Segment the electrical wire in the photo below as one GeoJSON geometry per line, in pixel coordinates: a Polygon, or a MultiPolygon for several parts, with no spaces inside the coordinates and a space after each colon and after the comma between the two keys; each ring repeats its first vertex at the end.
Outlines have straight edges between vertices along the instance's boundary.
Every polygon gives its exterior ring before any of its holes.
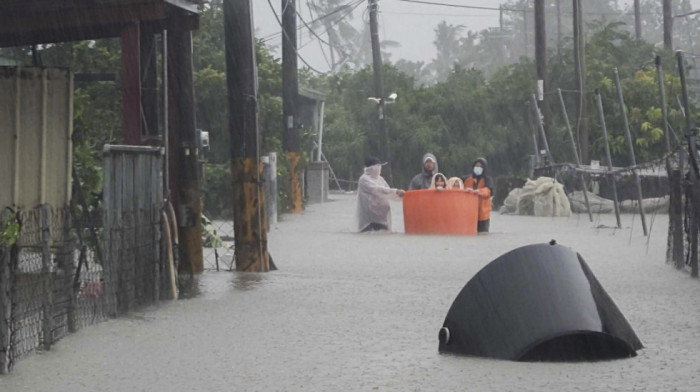
{"type": "MultiPolygon", "coordinates": [[[[338,13],[348,9],[350,7],[355,8],[365,1],[363,0],[355,0],[355,1],[342,5],[338,7],[332,11],[315,19],[312,20],[308,23],[311,25],[334,15],[338,13]]],[[[271,39],[281,36],[283,34],[280,32],[276,32],[263,37],[259,39],[264,42],[265,42],[271,39]]],[[[298,31],[303,29],[303,25],[296,28],[298,31]]]]}
{"type": "MultiPolygon", "coordinates": [[[[286,40],[291,41],[290,37],[288,35],[284,29],[282,22],[274,7],[271,2],[271,0],[267,0],[268,3],[282,31],[286,40]]],[[[323,72],[310,65],[300,54],[297,49],[293,45],[293,49],[297,57],[311,70],[321,75],[328,75],[328,72],[323,72]]]]}
{"type": "Polygon", "coordinates": [[[413,3],[429,5],[433,5],[449,7],[457,8],[476,9],[498,11],[505,11],[522,12],[526,11],[525,9],[505,8],[499,8],[478,6],[474,6],[453,4],[436,2],[427,1],[419,0],[400,0],[398,1],[413,3]]]}
{"type": "MultiPolygon", "coordinates": [[[[334,50],[330,43],[326,41],[316,33],[313,29],[304,19],[300,12],[296,8],[295,10],[296,14],[303,24],[308,29],[311,34],[315,37],[322,43],[324,43],[329,46],[330,50],[334,50]]],[[[333,70],[333,66],[329,60],[324,49],[323,50],[323,45],[320,45],[321,52],[324,59],[329,68],[329,69],[333,70]]]]}

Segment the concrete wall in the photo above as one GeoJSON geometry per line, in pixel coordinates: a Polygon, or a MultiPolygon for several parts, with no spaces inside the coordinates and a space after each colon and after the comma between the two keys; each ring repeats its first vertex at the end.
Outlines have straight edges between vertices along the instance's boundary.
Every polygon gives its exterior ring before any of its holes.
{"type": "Polygon", "coordinates": [[[72,147],[71,143],[73,110],[73,84],[72,75],[68,70],[60,69],[0,67],[0,208],[31,209],[45,203],[58,208],[68,205],[71,197],[71,175],[72,147]]]}

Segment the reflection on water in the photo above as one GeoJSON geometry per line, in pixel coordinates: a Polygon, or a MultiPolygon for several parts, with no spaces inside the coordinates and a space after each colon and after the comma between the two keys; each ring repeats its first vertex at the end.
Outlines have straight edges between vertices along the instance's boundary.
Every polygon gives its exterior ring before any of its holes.
{"type": "Polygon", "coordinates": [[[253,290],[257,288],[263,284],[267,280],[265,273],[243,272],[234,272],[235,275],[233,281],[233,285],[236,290],[244,291],[248,291],[253,290]]]}

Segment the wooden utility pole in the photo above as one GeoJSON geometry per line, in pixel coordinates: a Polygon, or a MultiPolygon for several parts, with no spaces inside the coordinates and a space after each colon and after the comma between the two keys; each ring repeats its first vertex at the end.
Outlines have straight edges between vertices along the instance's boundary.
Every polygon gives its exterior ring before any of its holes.
{"type": "Polygon", "coordinates": [[[297,53],[297,25],[296,0],[282,0],[282,83],[283,114],[284,118],[283,140],[284,148],[288,158],[292,204],[292,212],[298,213],[302,211],[302,188],[297,167],[300,160],[300,148],[298,138],[300,123],[298,113],[298,76],[297,53]]]}
{"type": "Polygon", "coordinates": [[[561,24],[561,0],[556,0],[557,23],[557,56],[561,56],[562,45],[562,41],[561,39],[562,35],[561,24]]]}
{"type": "Polygon", "coordinates": [[[574,70],[576,82],[576,88],[579,92],[579,106],[577,123],[576,128],[581,161],[585,165],[590,162],[589,147],[589,139],[588,118],[586,90],[585,59],[585,37],[583,32],[582,0],[573,0],[573,24],[574,46],[574,70]]]}
{"type": "Polygon", "coordinates": [[[528,56],[528,31],[527,14],[527,10],[528,2],[525,3],[525,7],[523,10],[523,41],[524,39],[523,46],[523,52],[524,52],[523,56],[526,57],[528,56]]]}
{"type": "Polygon", "coordinates": [[[265,272],[270,270],[265,217],[265,206],[261,175],[263,166],[260,160],[260,136],[258,128],[257,103],[257,75],[255,55],[254,28],[252,15],[251,0],[224,0],[224,28],[227,77],[231,167],[233,186],[233,195],[232,199],[234,218],[236,268],[240,271],[265,272]]]}
{"type": "Polygon", "coordinates": [[[156,145],[160,144],[159,137],[158,98],[158,81],[157,50],[155,30],[141,29],[140,42],[141,93],[142,99],[142,121],[143,133],[147,139],[147,143],[156,145]]]}
{"type": "Polygon", "coordinates": [[[139,24],[135,22],[129,24],[122,29],[121,36],[121,44],[122,54],[121,58],[122,98],[123,103],[122,107],[124,122],[123,126],[124,132],[124,144],[129,145],[140,145],[142,141],[142,107],[141,84],[140,37],[141,33],[139,24]]]}
{"type": "Polygon", "coordinates": [[[663,0],[662,8],[663,18],[663,33],[664,49],[671,50],[673,49],[673,39],[672,35],[673,29],[673,18],[672,13],[671,0],[663,0]]]}
{"type": "Polygon", "coordinates": [[[640,4],[640,0],[634,0],[634,7],[635,29],[635,40],[637,41],[641,41],[642,30],[641,17],[640,4]]]}
{"type": "Polygon", "coordinates": [[[169,171],[170,177],[171,196],[178,216],[180,246],[179,259],[179,270],[186,274],[200,274],[203,270],[203,261],[200,189],[195,117],[192,51],[192,37],[190,31],[172,29],[168,31],[167,50],[168,72],[169,138],[171,166],[169,171]]]}
{"type": "Polygon", "coordinates": [[[545,147],[546,154],[549,161],[547,166],[550,166],[554,164],[553,157],[550,150],[546,136],[543,119],[541,118],[543,117],[537,105],[537,102],[535,94],[532,94],[531,99],[534,114],[535,114],[539,132],[539,144],[545,147]]]}
{"type": "Polygon", "coordinates": [[[378,25],[378,0],[369,0],[369,17],[372,49],[375,98],[379,98],[378,107],[378,123],[381,142],[381,152],[383,159],[391,163],[387,167],[388,170],[385,175],[390,185],[392,184],[391,161],[389,145],[389,140],[386,125],[385,111],[386,105],[384,94],[381,51],[379,38],[378,25]]]}
{"type": "MultiPolygon", "coordinates": [[[[544,94],[548,89],[549,86],[547,74],[547,61],[546,38],[545,13],[545,0],[535,0],[534,5],[534,9],[535,15],[534,19],[535,23],[535,53],[538,83],[541,83],[542,95],[537,97],[540,110],[543,116],[542,123],[544,130],[543,138],[546,134],[546,132],[549,128],[550,115],[548,95],[544,94]]],[[[543,144],[547,145],[546,140],[543,144]]]]}

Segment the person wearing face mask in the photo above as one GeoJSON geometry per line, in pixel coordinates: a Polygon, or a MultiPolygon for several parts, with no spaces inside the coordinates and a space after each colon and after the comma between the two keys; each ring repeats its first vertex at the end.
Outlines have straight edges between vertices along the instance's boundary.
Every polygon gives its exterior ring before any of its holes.
{"type": "Polygon", "coordinates": [[[391,212],[389,200],[400,200],[404,195],[406,191],[399,189],[391,188],[381,175],[381,169],[384,164],[378,159],[373,157],[366,159],[364,173],[360,178],[358,182],[358,199],[357,210],[358,230],[361,232],[384,230],[391,230],[391,212]]]}
{"type": "Polygon", "coordinates": [[[412,190],[429,189],[434,175],[438,173],[438,166],[436,157],[432,153],[427,153],[423,156],[422,163],[423,169],[421,173],[415,175],[411,181],[408,189],[412,190]]]}
{"type": "Polygon", "coordinates": [[[472,173],[464,179],[464,189],[476,193],[480,196],[478,216],[478,232],[488,232],[490,224],[491,198],[493,187],[492,179],[486,175],[487,163],[486,159],[480,157],[475,160],[472,165],[472,173]]]}

